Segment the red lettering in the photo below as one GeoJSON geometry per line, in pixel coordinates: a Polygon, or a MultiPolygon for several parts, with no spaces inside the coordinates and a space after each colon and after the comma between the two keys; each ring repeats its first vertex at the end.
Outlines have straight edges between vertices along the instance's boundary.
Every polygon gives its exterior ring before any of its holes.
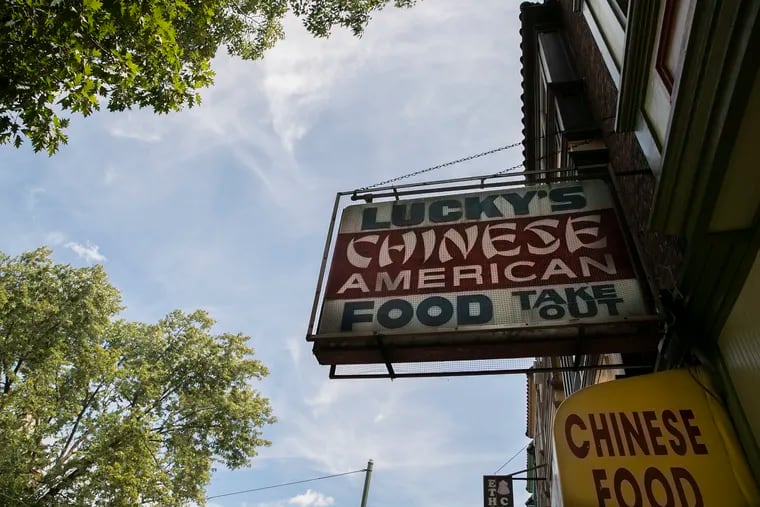
{"type": "Polygon", "coordinates": [[[655,455],[667,455],[667,447],[659,441],[662,436],[662,430],[653,423],[657,420],[657,414],[653,411],[644,411],[642,414],[644,419],[644,423],[647,429],[652,446],[652,449],[655,455]]]}
{"type": "Polygon", "coordinates": [[[701,492],[695,479],[688,470],[678,467],[671,468],[671,470],[679,500],[679,505],[683,507],[704,507],[704,501],[701,492]],[[683,487],[683,480],[687,483],[691,491],[691,495],[687,495],[687,493],[683,487]],[[689,502],[691,498],[695,502],[693,503],[689,502]]]}
{"type": "Polygon", "coordinates": [[[609,417],[619,457],[620,456],[625,456],[625,450],[623,441],[621,437],[620,432],[617,416],[614,412],[609,413],[609,417]]]}
{"type": "Polygon", "coordinates": [[[654,467],[648,467],[644,472],[643,476],[636,476],[631,470],[622,467],[615,470],[612,476],[612,487],[608,486],[608,469],[591,469],[598,507],[605,507],[609,504],[621,507],[684,507],[704,507],[704,500],[696,480],[687,469],[676,467],[670,468],[669,473],[654,467]]]}
{"type": "Polygon", "coordinates": [[[619,468],[615,473],[613,481],[616,498],[618,505],[622,507],[643,507],[642,492],[632,472],[624,468],[619,468]],[[633,503],[628,503],[624,495],[623,487],[626,482],[630,485],[630,489],[633,493],[633,503]]]}
{"type": "Polygon", "coordinates": [[[576,444],[572,436],[572,432],[573,426],[577,426],[582,430],[586,430],[587,428],[581,417],[576,414],[572,414],[565,420],[565,433],[569,448],[576,457],[582,459],[588,455],[590,445],[588,440],[584,440],[580,445],[576,444]]]}
{"type": "Polygon", "coordinates": [[[665,410],[662,415],[663,425],[673,438],[668,440],[671,448],[677,455],[685,455],[687,451],[687,445],[685,437],[683,435],[674,424],[678,419],[677,415],[672,410],[665,410]]]}
{"type": "Polygon", "coordinates": [[[607,452],[606,456],[615,456],[611,436],[607,420],[604,413],[596,414],[599,418],[599,426],[597,426],[595,414],[589,414],[589,418],[593,440],[595,444],[596,454],[599,458],[605,456],[601,446],[604,442],[607,452]]]}
{"type": "Polygon", "coordinates": [[[644,477],[644,487],[647,498],[652,507],[675,507],[675,502],[672,489],[664,473],[660,470],[654,467],[650,467],[646,469],[644,477]],[[657,496],[654,489],[655,482],[659,482],[665,495],[665,503],[661,503],[657,500],[657,496]]]}
{"type": "Polygon", "coordinates": [[[627,417],[625,413],[621,412],[619,414],[623,433],[626,439],[628,453],[627,456],[636,456],[636,451],[633,444],[635,442],[644,455],[650,455],[646,438],[643,430],[638,412],[634,412],[632,415],[634,422],[633,422],[627,417]]]}
{"type": "Polygon", "coordinates": [[[697,440],[697,437],[701,436],[701,432],[698,426],[690,424],[695,417],[693,411],[689,409],[686,410],[680,410],[679,412],[682,418],[684,425],[687,434],[693,450],[695,454],[708,454],[707,446],[697,440]]]}
{"type": "Polygon", "coordinates": [[[606,481],[607,477],[605,469],[592,469],[592,475],[593,479],[598,501],[598,507],[606,507],[606,500],[611,500],[611,493],[609,487],[602,485],[603,481],[606,481]]]}

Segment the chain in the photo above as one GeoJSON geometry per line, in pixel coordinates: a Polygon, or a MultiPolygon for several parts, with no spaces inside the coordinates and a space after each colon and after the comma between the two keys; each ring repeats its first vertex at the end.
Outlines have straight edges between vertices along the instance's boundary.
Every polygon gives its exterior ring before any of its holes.
{"type": "Polygon", "coordinates": [[[505,169],[497,172],[491,175],[492,176],[496,176],[510,173],[515,171],[520,168],[524,167],[524,163],[520,163],[505,169]]]}
{"type": "MultiPolygon", "coordinates": [[[[441,168],[450,166],[475,159],[522,145],[521,141],[476,154],[430,167],[363,187],[356,190],[357,192],[364,191],[377,187],[385,185],[422,174],[441,168]]],[[[524,163],[520,163],[490,175],[497,176],[511,173],[520,168],[524,167],[524,163]]],[[[594,142],[596,139],[590,139],[583,142],[575,144],[574,147],[582,146],[594,142]]],[[[560,151],[539,158],[538,160],[549,158],[556,156],[560,151]]],[[[613,118],[615,117],[603,118],[602,120],[613,118]]],[[[548,135],[539,138],[549,137],[548,135]]]]}
{"type": "MultiPolygon", "coordinates": [[[[519,168],[524,167],[524,163],[520,163],[512,166],[503,170],[496,172],[490,176],[495,176],[507,174],[513,172],[519,168]]],[[[590,144],[596,141],[596,139],[590,139],[585,141],[573,144],[573,148],[575,148],[590,144]]],[[[561,152],[561,149],[552,153],[536,159],[538,161],[545,159],[553,158],[561,152]]],[[[608,117],[603,119],[609,119],[608,117]]],[[[544,137],[549,137],[547,136],[541,136],[544,137]]]]}
{"type": "Polygon", "coordinates": [[[412,177],[445,167],[468,161],[522,145],[522,141],[507,145],[455,160],[437,165],[400,176],[383,181],[357,189],[357,191],[362,191],[396,182],[408,178],[412,177]]]}

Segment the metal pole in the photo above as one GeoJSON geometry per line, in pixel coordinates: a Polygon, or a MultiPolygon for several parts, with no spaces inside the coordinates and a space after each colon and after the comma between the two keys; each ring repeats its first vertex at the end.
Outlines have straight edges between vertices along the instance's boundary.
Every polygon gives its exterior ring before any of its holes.
{"type": "Polygon", "coordinates": [[[361,507],[366,507],[367,503],[369,489],[372,471],[373,469],[373,461],[371,458],[368,462],[366,470],[364,486],[363,490],[361,503],[361,507]]]}
{"type": "Polygon", "coordinates": [[[313,327],[315,322],[323,281],[328,257],[332,240],[341,195],[340,193],[336,195],[324,249],[320,270],[318,277],[316,292],[314,298],[312,309],[307,331],[307,341],[311,341],[311,338],[314,331],[313,327]]]}

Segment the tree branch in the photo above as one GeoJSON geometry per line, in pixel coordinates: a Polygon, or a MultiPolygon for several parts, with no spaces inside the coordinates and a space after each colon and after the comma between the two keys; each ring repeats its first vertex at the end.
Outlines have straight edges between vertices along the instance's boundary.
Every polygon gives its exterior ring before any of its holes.
{"type": "Polygon", "coordinates": [[[79,425],[90,405],[104,384],[100,383],[92,393],[88,393],[84,400],[83,405],[75,420],[66,442],[62,448],[60,453],[56,461],[56,466],[69,454],[69,447],[75,435],[79,425]]]}
{"type": "MultiPolygon", "coordinates": [[[[77,477],[81,474],[83,469],[77,467],[73,469],[73,471],[67,475],[64,475],[61,479],[57,484],[46,491],[38,500],[40,502],[46,498],[51,498],[55,497],[59,493],[70,483],[77,477]]],[[[84,470],[86,470],[85,466],[84,470]]]]}
{"type": "MultiPolygon", "coordinates": [[[[12,378],[6,370],[5,377],[5,381],[3,391],[4,394],[7,394],[9,392],[13,382],[12,378]]],[[[23,363],[26,358],[24,357],[20,357],[13,371],[14,378],[18,373],[23,363]]]]}

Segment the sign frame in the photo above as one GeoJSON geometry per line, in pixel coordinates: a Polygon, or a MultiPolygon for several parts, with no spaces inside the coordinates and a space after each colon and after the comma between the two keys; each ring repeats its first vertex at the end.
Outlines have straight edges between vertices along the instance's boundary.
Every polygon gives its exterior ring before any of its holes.
{"type": "Polygon", "coordinates": [[[483,475],[484,507],[514,507],[514,478],[510,475],[483,475]],[[507,492],[500,491],[503,481],[507,483],[507,492]]]}
{"type": "Polygon", "coordinates": [[[404,376],[424,376],[454,374],[489,374],[489,369],[442,373],[433,366],[435,362],[476,361],[524,357],[639,352],[656,350],[663,333],[663,314],[659,299],[655,297],[654,284],[641,255],[641,248],[631,231],[619,199],[615,177],[611,170],[591,171],[579,175],[567,170],[525,172],[503,175],[490,175],[341,192],[336,194],[322,258],[306,339],[313,344],[313,352],[320,364],[331,365],[331,378],[384,377],[396,378],[393,363],[429,363],[428,371],[404,376]],[[410,196],[440,196],[470,190],[507,190],[536,185],[581,181],[586,180],[605,180],[613,202],[613,208],[634,274],[639,283],[647,314],[623,319],[600,320],[569,325],[536,324],[484,325],[474,330],[438,331],[419,333],[370,334],[320,333],[315,330],[327,284],[326,274],[335,246],[338,215],[348,200],[354,201],[363,200],[368,203],[410,196]],[[362,365],[385,364],[387,374],[336,375],[336,365],[362,365]],[[501,181],[486,181],[494,178],[506,178],[501,181]]]}

